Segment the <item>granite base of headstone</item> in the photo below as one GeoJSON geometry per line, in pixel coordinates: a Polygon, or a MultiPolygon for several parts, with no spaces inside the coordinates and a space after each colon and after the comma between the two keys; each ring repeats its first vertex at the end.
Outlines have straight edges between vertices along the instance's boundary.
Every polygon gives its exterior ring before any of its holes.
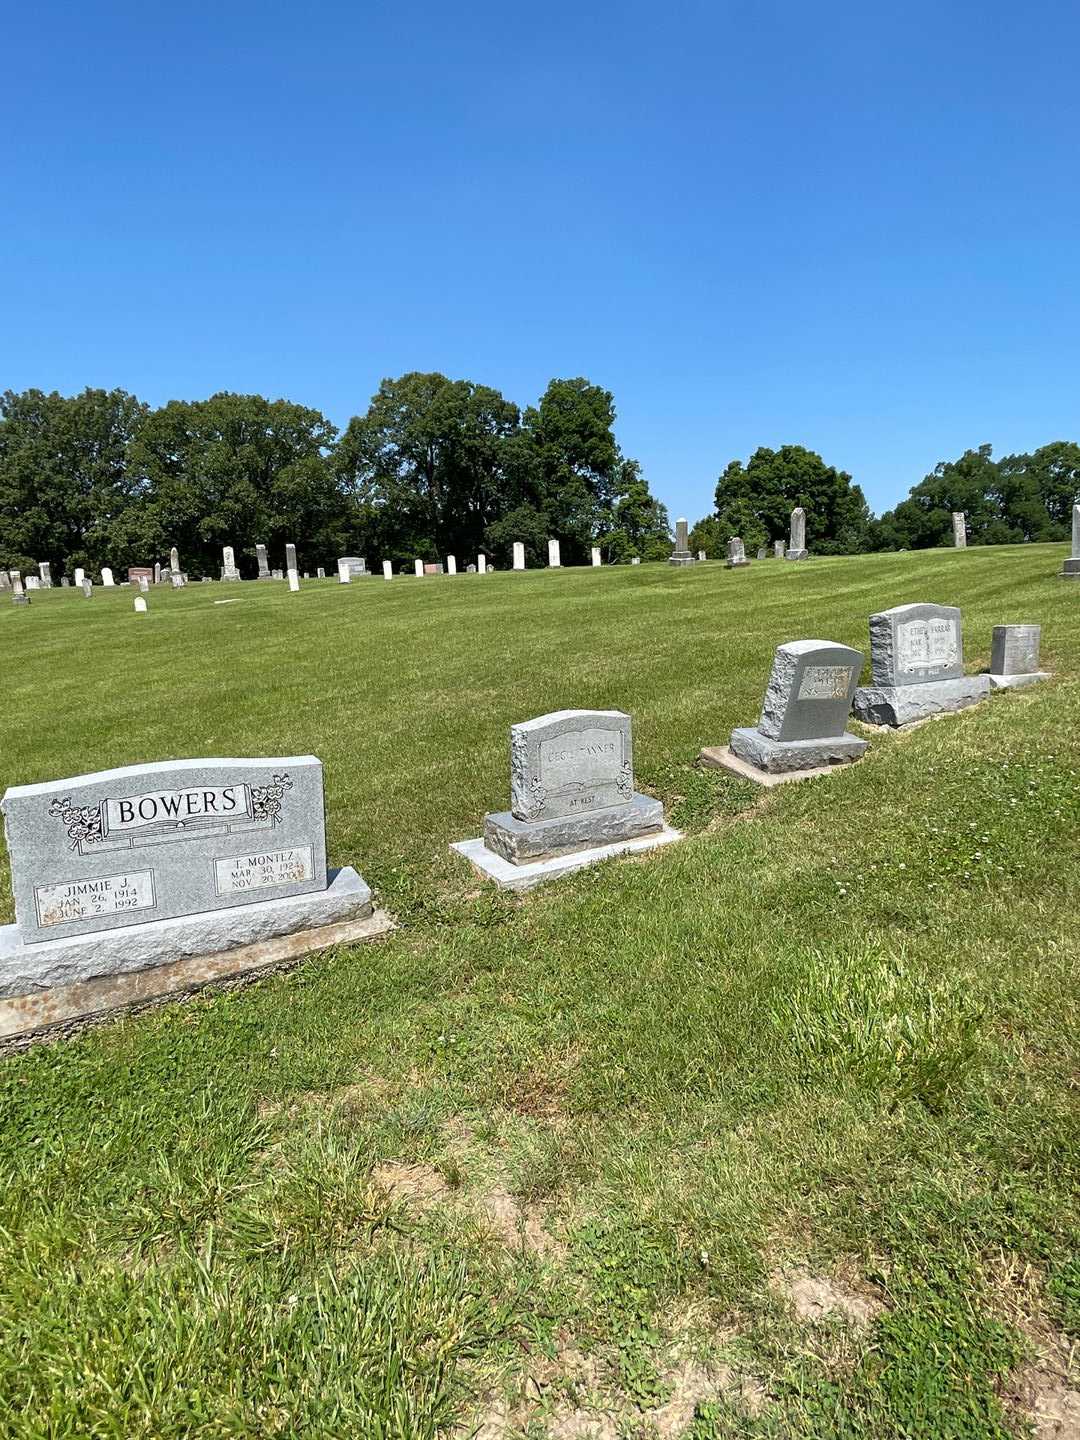
{"type": "Polygon", "coordinates": [[[992,690],[1022,688],[1050,678],[1050,673],[1040,669],[1041,626],[1036,624],[995,625],[992,634],[992,646],[989,679],[992,690]]]}
{"type": "Polygon", "coordinates": [[[653,848],[682,837],[664,822],[662,802],[634,792],[630,717],[619,711],[564,710],[510,727],[511,809],[485,816],[483,837],[450,846],[468,859],[479,873],[507,889],[526,889],[554,877],[617,854],[653,848]]]}
{"type": "Polygon", "coordinates": [[[863,661],[863,654],[849,647],[825,640],[802,640],[781,645],[776,650],[758,725],[733,730],[728,747],[711,747],[700,752],[699,763],[725,769],[763,784],[776,783],[778,777],[809,777],[861,758],[869,743],[845,730],[863,661]]]}
{"type": "Polygon", "coordinates": [[[855,714],[863,723],[898,728],[939,714],[954,712],[982,701],[989,695],[990,683],[988,675],[964,675],[960,609],[928,603],[901,605],[869,617],[871,652],[871,685],[857,689],[853,704],[855,714]]]}
{"type": "Polygon", "coordinates": [[[332,944],[387,930],[387,917],[374,917],[370,889],[353,868],[326,871],[322,764],[313,755],[286,758],[189,760],[140,765],[7,789],[2,801],[17,923],[0,928],[0,1038],[73,1019],[85,1008],[87,985],[110,997],[101,1010],[138,1002],[148,989],[162,993],[240,974],[332,944]]]}

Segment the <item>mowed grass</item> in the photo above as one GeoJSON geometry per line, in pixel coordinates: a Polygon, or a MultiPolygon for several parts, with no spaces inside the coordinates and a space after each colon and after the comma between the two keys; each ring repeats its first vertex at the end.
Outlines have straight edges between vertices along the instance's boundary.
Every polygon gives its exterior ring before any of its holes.
{"type": "MultiPolygon", "coordinates": [[[[664,566],[305,585],[194,586],[150,595],[150,614],[134,616],[130,591],[36,594],[28,612],[0,606],[0,786],[179,756],[318,754],[325,764],[330,862],[356,864],[402,924],[386,942],[331,951],[246,989],[172,1004],[0,1062],[0,1433],[13,1436],[256,1436],[615,1435],[996,1437],[1077,1415],[1069,1348],[1080,1326],[1077,1205],[1077,918],[1080,913],[1080,589],[1056,580],[1063,548],[1048,546],[671,570],[664,566]],[[812,635],[865,647],[870,611],[923,598],[963,607],[967,669],[986,668],[993,623],[1041,621],[1047,683],[896,736],[878,733],[858,767],[770,793],[692,764],[699,748],[756,719],[775,644],[812,635]],[[645,858],[609,864],[516,900],[482,887],[447,842],[479,834],[483,812],[507,804],[509,724],[563,706],[621,708],[633,715],[637,784],[662,798],[686,841],[645,858]]],[[[14,919],[5,863],[0,918],[14,919]]]]}

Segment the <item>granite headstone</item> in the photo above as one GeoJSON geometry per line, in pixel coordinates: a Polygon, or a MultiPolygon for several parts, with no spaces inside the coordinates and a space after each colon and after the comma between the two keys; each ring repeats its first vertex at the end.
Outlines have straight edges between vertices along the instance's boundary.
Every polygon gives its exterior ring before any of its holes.
{"type": "Polygon", "coordinates": [[[987,675],[964,676],[960,609],[928,603],[914,603],[896,607],[870,616],[871,684],[856,691],[853,704],[856,716],[865,722],[896,728],[936,714],[954,711],[977,703],[989,694],[990,683],[987,675]]]}

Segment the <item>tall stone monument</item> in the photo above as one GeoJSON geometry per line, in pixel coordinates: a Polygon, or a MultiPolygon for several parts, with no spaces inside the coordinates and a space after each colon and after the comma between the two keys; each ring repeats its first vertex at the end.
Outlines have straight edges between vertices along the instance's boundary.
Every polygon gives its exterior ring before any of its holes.
{"type": "Polygon", "coordinates": [[[39,563],[39,577],[42,588],[52,588],[53,582],[52,583],[50,562],[43,561],[39,563]]]}
{"type": "Polygon", "coordinates": [[[524,571],[526,567],[525,556],[525,547],[523,542],[513,542],[512,551],[512,569],[515,571],[524,571]]]}
{"type": "Polygon", "coordinates": [[[989,678],[991,689],[1022,688],[1048,678],[1050,673],[1040,669],[1041,626],[1036,624],[995,625],[992,634],[992,651],[989,678]]]}
{"type": "Polygon", "coordinates": [[[687,520],[683,517],[676,519],[676,530],[675,547],[669,559],[669,565],[687,566],[695,563],[694,558],[690,551],[688,536],[689,529],[687,520]]]}
{"type": "Polygon", "coordinates": [[[467,857],[478,871],[504,888],[527,889],[543,880],[628,849],[643,849],[681,837],[664,825],[662,802],[634,792],[630,717],[619,711],[564,710],[510,727],[511,810],[485,816],[483,838],[454,844],[451,848],[467,857]]]}
{"type": "Polygon", "coordinates": [[[593,568],[600,567],[602,563],[600,547],[593,546],[591,549],[591,564],[593,568]]]}
{"type": "Polygon", "coordinates": [[[392,562],[386,559],[382,564],[383,575],[385,579],[390,580],[393,575],[392,562]]]}
{"type": "Polygon", "coordinates": [[[479,552],[477,558],[477,573],[482,575],[486,573],[487,569],[487,558],[485,552],[479,552]]]}
{"type": "Polygon", "coordinates": [[[791,512],[790,523],[790,542],[785,556],[787,560],[796,561],[806,559],[808,554],[806,547],[806,521],[805,510],[801,506],[796,508],[791,512]]]}
{"type": "Polygon", "coordinates": [[[223,547],[223,562],[221,574],[222,581],[239,581],[241,577],[236,566],[233,547],[229,545],[223,547]]]}
{"type": "Polygon", "coordinates": [[[855,691],[854,714],[863,722],[897,728],[937,714],[965,708],[987,698],[991,684],[987,675],[964,676],[960,609],[926,603],[901,605],[873,615],[869,619],[872,683],[855,691]]]}
{"type": "Polygon", "coordinates": [[[778,779],[818,774],[831,767],[861,758],[869,743],[845,730],[863,662],[863,654],[849,647],[825,640],[801,640],[780,645],[776,651],[758,726],[732,730],[729,746],[704,749],[698,758],[701,764],[724,769],[766,785],[778,783],[778,779]]]}
{"type": "Polygon", "coordinates": [[[2,801],[17,923],[0,928],[0,1038],[16,1027],[24,1030],[250,970],[345,939],[354,921],[357,939],[387,927],[372,923],[372,893],[356,871],[326,869],[322,765],[313,757],[184,760],[133,766],[7,789],[2,801]]]}
{"type": "Polygon", "coordinates": [[[449,554],[446,558],[446,573],[453,576],[457,574],[457,565],[456,556],[449,554]]]}
{"type": "Polygon", "coordinates": [[[258,568],[258,581],[269,581],[272,577],[268,563],[267,548],[265,544],[256,543],[256,553],[258,568]]]}
{"type": "Polygon", "coordinates": [[[1071,547],[1071,556],[1063,561],[1063,565],[1059,574],[1061,578],[1073,578],[1080,579],[1080,503],[1075,503],[1072,508],[1071,547]]]}
{"type": "Polygon", "coordinates": [[[424,563],[421,558],[416,558],[414,562],[414,573],[416,577],[421,578],[424,576],[424,563]]]}
{"type": "Polygon", "coordinates": [[[561,568],[561,558],[560,543],[558,539],[553,538],[548,540],[548,562],[549,568],[561,568]]]}
{"type": "Polygon", "coordinates": [[[12,592],[12,601],[15,606],[25,607],[30,605],[30,598],[24,586],[21,571],[11,570],[9,576],[12,592]]]}
{"type": "Polygon", "coordinates": [[[967,543],[966,518],[964,512],[952,512],[952,518],[954,548],[965,548],[967,543]]]}
{"type": "Polygon", "coordinates": [[[726,568],[739,568],[749,566],[750,562],[745,553],[744,541],[739,537],[731,537],[727,543],[726,568]]]}
{"type": "Polygon", "coordinates": [[[286,543],[286,572],[293,571],[298,569],[296,548],[294,543],[286,543]]]}

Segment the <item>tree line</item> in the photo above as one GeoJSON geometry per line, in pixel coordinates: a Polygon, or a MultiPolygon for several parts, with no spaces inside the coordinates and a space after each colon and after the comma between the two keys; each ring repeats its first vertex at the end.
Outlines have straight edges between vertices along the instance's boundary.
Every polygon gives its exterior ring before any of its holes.
{"type": "Polygon", "coordinates": [[[512,542],[523,541],[531,564],[545,560],[547,538],[559,538],[566,563],[583,563],[594,543],[612,560],[660,558],[671,550],[667,511],[651,492],[638,462],[623,455],[614,437],[615,406],[611,393],[581,378],[552,380],[537,405],[521,409],[492,388],[435,374],[412,373],[383,381],[364,414],[352,418],[342,433],[317,410],[284,400],[229,393],[152,408],[123,390],[88,389],[71,398],[34,389],[0,395],[0,566],[25,570],[49,560],[54,575],[153,563],[178,547],[182,568],[195,577],[220,574],[223,545],[232,544],[242,574],[256,574],[255,546],[261,541],[279,561],[287,542],[296,543],[300,566],[313,569],[347,553],[402,563],[487,552],[496,564],[509,564],[512,542]]]}
{"type": "MultiPolygon", "coordinates": [[[[357,553],[399,564],[486,552],[495,564],[509,565],[512,543],[522,541],[530,566],[545,563],[547,539],[559,539],[565,564],[585,563],[591,545],[599,545],[608,561],[666,559],[672,544],[668,514],[635,460],[623,455],[614,436],[613,394],[583,378],[553,379],[536,405],[521,409],[492,387],[415,372],[383,381],[364,413],[352,418],[342,432],[317,410],[287,401],[223,392],[201,401],[172,401],[155,410],[123,390],[90,389],[70,397],[34,389],[0,394],[0,567],[29,570],[45,559],[59,573],[152,563],[178,546],[182,567],[195,577],[220,574],[222,546],[233,545],[242,574],[256,573],[255,545],[261,541],[280,562],[286,542],[296,543],[302,569],[357,553]]],[[[800,504],[806,511],[808,548],[819,555],[951,545],[953,511],[964,511],[972,544],[1066,540],[1080,483],[1080,444],[1061,441],[995,461],[987,444],[936,466],[897,507],[875,518],[854,478],[802,446],[761,447],[745,462],[733,459],[718,477],[713,508],[691,531],[691,549],[719,559],[734,534],[752,551],[788,536],[790,511],[800,504]]]]}
{"type": "Polygon", "coordinates": [[[876,519],[851,475],[826,464],[821,456],[800,446],[758,449],[745,464],[734,459],[718,478],[714,511],[697,522],[691,533],[690,548],[718,559],[725,554],[728,537],[739,535],[749,551],[788,537],[791,510],[801,504],[807,513],[807,547],[816,554],[843,554],[952,546],[952,512],[965,513],[969,543],[983,545],[1066,540],[1071,534],[1071,508],[1080,496],[1080,444],[1058,440],[1027,454],[1014,454],[995,461],[989,444],[965,452],[958,460],[941,462],[911,489],[908,498],[876,519]]]}

